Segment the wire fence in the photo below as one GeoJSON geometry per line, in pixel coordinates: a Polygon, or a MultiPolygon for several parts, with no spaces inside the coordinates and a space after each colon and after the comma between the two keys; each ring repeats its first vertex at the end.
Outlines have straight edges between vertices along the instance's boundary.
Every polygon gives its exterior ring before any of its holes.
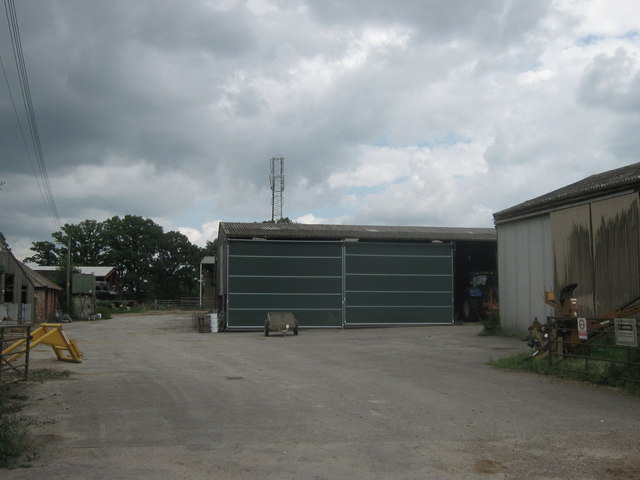
{"type": "Polygon", "coordinates": [[[182,297],[179,299],[157,300],[145,305],[156,310],[211,310],[213,306],[210,302],[204,302],[198,297],[182,297]]]}
{"type": "Polygon", "coordinates": [[[31,325],[2,325],[0,328],[0,384],[11,381],[22,380],[27,380],[29,373],[29,355],[31,335],[31,325]],[[22,342],[19,346],[9,352],[5,353],[9,348],[18,342],[22,342]]]}
{"type": "Polygon", "coordinates": [[[577,374],[593,380],[611,383],[618,381],[628,381],[640,384],[640,350],[638,346],[638,319],[617,319],[590,317],[581,318],[547,317],[549,364],[554,369],[577,374]]]}

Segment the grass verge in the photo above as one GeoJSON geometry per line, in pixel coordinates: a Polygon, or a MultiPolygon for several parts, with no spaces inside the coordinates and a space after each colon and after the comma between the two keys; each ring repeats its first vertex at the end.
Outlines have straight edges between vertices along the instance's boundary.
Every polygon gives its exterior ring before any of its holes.
{"type": "Polygon", "coordinates": [[[489,365],[501,368],[530,371],[540,374],[557,376],[563,378],[588,382],[601,385],[622,388],[629,392],[640,396],[640,383],[626,378],[628,374],[623,366],[603,361],[596,358],[590,359],[587,366],[584,359],[578,358],[566,358],[559,366],[554,359],[554,364],[550,364],[547,358],[531,358],[532,350],[505,357],[489,360],[489,365]]]}
{"type": "Polygon", "coordinates": [[[27,451],[30,446],[30,440],[28,431],[31,421],[20,413],[23,407],[17,400],[23,400],[18,396],[11,396],[8,384],[0,387],[0,467],[7,468],[14,468],[22,465],[18,463],[23,453],[27,451]]]}
{"type": "Polygon", "coordinates": [[[29,376],[31,379],[38,380],[56,379],[69,377],[73,373],[69,370],[60,370],[52,368],[47,367],[45,368],[33,369],[29,371],[29,376]]]}

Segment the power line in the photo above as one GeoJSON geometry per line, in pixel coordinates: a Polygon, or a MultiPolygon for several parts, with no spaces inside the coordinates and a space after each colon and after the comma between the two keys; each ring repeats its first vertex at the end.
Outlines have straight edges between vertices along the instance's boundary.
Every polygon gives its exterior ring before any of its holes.
{"type": "Polygon", "coordinates": [[[13,110],[18,126],[25,150],[30,162],[31,167],[43,201],[47,206],[47,202],[44,191],[44,187],[41,180],[36,171],[34,160],[27,142],[22,124],[18,113],[13,94],[3,61],[0,54],[0,65],[2,69],[13,110]]]}
{"type": "MultiPolygon", "coordinates": [[[[28,154],[42,194],[52,220],[57,229],[61,230],[61,222],[50,184],[38,129],[30,91],[26,66],[23,53],[18,22],[15,7],[14,0],[4,0],[5,10],[9,27],[15,62],[30,134],[36,158],[37,172],[33,164],[32,157],[28,154]]],[[[19,121],[20,129],[22,133],[22,127],[19,121]]]]}
{"type": "Polygon", "coordinates": [[[14,1],[12,0],[5,0],[5,7],[11,35],[14,57],[16,64],[26,114],[32,141],[34,148],[39,173],[39,177],[44,188],[45,200],[54,223],[60,228],[60,221],[58,212],[50,185],[36,121],[35,115],[33,107],[25,62],[23,52],[14,1]]]}

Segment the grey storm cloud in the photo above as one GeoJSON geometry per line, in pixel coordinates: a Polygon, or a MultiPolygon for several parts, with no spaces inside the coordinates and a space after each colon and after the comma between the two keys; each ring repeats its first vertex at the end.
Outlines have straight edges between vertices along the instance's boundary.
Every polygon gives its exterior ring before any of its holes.
{"type": "MultiPolygon", "coordinates": [[[[16,4],[31,92],[49,176],[63,222],[130,214],[152,217],[168,228],[181,228],[202,244],[220,220],[260,221],[269,217],[268,159],[276,153],[286,156],[285,215],[307,221],[490,226],[492,213],[593,173],[633,161],[638,105],[639,37],[628,32],[630,1],[618,0],[605,8],[596,0],[576,4],[543,0],[362,1],[226,0],[209,1],[129,0],[102,2],[41,0],[16,4]],[[550,178],[545,172],[550,168],[559,173],[550,178]]],[[[9,240],[24,250],[30,241],[46,239],[52,230],[7,92],[11,88],[23,126],[25,122],[5,18],[0,20],[0,51],[9,82],[0,77],[0,175],[6,184],[0,192],[0,227],[9,240]]]]}
{"type": "Polygon", "coordinates": [[[613,55],[603,54],[597,55],[588,67],[581,81],[579,96],[580,100],[590,107],[603,107],[636,114],[640,113],[640,69],[637,64],[637,59],[623,48],[617,48],[613,55]]]}
{"type": "Polygon", "coordinates": [[[521,39],[547,15],[548,0],[535,0],[524,2],[513,0],[493,0],[478,2],[463,0],[453,0],[445,2],[437,0],[414,0],[398,2],[390,2],[383,0],[366,0],[352,1],[331,0],[320,2],[310,2],[310,8],[317,18],[329,25],[339,24],[350,26],[354,24],[371,22],[375,24],[399,23],[416,30],[416,39],[430,43],[456,40],[473,42],[485,48],[491,48],[521,39]]]}
{"type": "MultiPolygon", "coordinates": [[[[24,14],[23,36],[34,35],[33,47],[26,49],[34,92],[45,93],[38,98],[37,112],[45,144],[57,167],[99,160],[108,152],[122,153],[173,166],[182,154],[191,159],[219,157],[228,166],[238,154],[235,144],[259,130],[263,132],[261,150],[280,143],[294,144],[293,150],[315,164],[318,142],[331,151],[322,158],[326,168],[343,153],[341,144],[373,140],[385,130],[384,118],[391,114],[393,97],[385,95],[394,89],[394,78],[387,78],[385,66],[391,59],[382,59],[382,73],[372,68],[338,80],[325,94],[273,116],[268,101],[251,87],[230,93],[220,89],[237,71],[256,72],[285,85],[292,79],[280,76],[291,67],[291,59],[275,60],[264,70],[265,58],[295,44],[299,35],[289,29],[289,38],[268,37],[242,5],[216,12],[196,2],[188,6],[175,2],[72,2],[46,4],[48,24],[37,15],[43,10],[34,4],[24,14]],[[227,100],[226,112],[234,119],[246,120],[245,124],[232,124],[225,119],[207,119],[207,109],[220,100],[227,100]],[[295,128],[295,137],[288,134],[290,124],[295,128]],[[304,148],[294,148],[298,141],[304,148]],[[68,142],[70,132],[75,138],[68,142]]],[[[475,31],[477,24],[496,32],[495,23],[510,25],[514,3],[494,1],[478,9],[471,2],[443,3],[408,2],[400,9],[387,2],[367,2],[366,8],[356,2],[310,3],[310,8],[332,27],[351,21],[356,28],[385,21],[400,21],[422,33],[431,32],[445,42],[475,31]]],[[[421,77],[428,81],[433,67],[419,62],[410,82],[404,81],[406,90],[415,90],[421,77]]],[[[534,23],[538,17],[529,10],[543,11],[544,2],[531,2],[522,18],[534,23]]],[[[321,34],[314,45],[305,46],[318,56],[322,51],[325,37],[321,34]]],[[[263,159],[248,151],[243,166],[263,159]]],[[[319,174],[330,169],[311,168],[308,173],[319,174]]],[[[253,170],[253,166],[238,171],[243,175],[253,170]]]]}

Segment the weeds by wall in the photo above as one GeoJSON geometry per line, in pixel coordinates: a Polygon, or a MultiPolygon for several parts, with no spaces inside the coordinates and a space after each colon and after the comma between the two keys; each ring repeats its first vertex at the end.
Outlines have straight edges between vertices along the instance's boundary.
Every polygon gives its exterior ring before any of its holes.
{"type": "Polygon", "coordinates": [[[485,314],[482,318],[482,323],[484,327],[481,333],[481,335],[485,336],[500,335],[502,332],[500,321],[499,311],[495,310],[491,310],[485,314]]]}

